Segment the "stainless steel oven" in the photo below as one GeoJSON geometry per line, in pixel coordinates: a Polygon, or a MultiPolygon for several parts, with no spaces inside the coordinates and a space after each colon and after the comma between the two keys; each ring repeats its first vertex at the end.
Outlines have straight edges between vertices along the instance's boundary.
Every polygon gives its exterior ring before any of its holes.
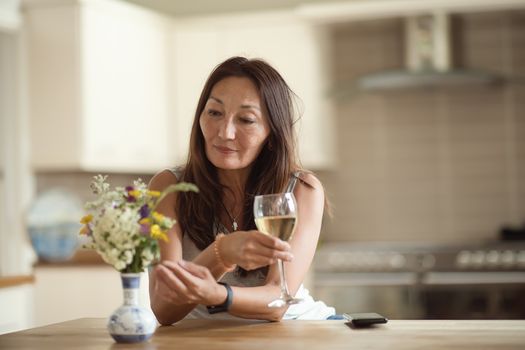
{"type": "Polygon", "coordinates": [[[517,242],[509,243],[494,243],[468,246],[446,245],[432,245],[397,243],[371,243],[361,244],[339,243],[324,244],[319,250],[314,261],[314,288],[316,297],[336,307],[338,312],[375,311],[391,318],[448,319],[525,319],[525,244],[517,242]]]}

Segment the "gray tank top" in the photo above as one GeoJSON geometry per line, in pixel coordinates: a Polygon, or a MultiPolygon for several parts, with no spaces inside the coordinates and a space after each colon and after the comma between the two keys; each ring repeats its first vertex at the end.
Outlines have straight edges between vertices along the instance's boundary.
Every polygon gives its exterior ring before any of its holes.
{"type": "MultiPolygon", "coordinates": [[[[240,276],[238,271],[237,270],[226,273],[219,281],[227,283],[233,286],[252,287],[264,285],[266,278],[266,274],[261,270],[256,270],[256,272],[247,274],[247,276],[240,276]]],[[[188,235],[183,233],[182,246],[183,260],[192,261],[201,251],[195,244],[188,235]]],[[[214,232],[214,236],[221,232],[228,235],[231,232],[215,218],[215,221],[213,226],[214,232]]],[[[301,172],[294,172],[286,188],[286,192],[293,192],[298,178],[301,172]]],[[[179,181],[181,177],[183,168],[178,167],[176,168],[169,169],[179,181]]]]}

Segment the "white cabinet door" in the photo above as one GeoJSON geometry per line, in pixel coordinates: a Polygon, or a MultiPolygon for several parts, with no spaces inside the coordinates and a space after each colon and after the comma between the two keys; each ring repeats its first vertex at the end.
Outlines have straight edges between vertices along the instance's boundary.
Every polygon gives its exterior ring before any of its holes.
{"type": "MultiPolygon", "coordinates": [[[[123,303],[122,290],[119,273],[108,265],[70,266],[65,267],[55,266],[40,266],[35,268],[36,283],[35,288],[35,326],[41,326],[78,318],[91,317],[106,318],[123,303]]],[[[148,285],[148,275],[145,271],[141,276],[139,295],[139,303],[142,307],[150,308],[148,285]]]]}
{"type": "Polygon", "coordinates": [[[215,66],[219,63],[218,51],[220,37],[216,30],[197,27],[191,23],[186,24],[180,24],[175,27],[172,37],[172,54],[174,67],[171,72],[172,90],[174,97],[174,104],[172,108],[174,114],[170,119],[170,159],[174,159],[177,164],[184,164],[187,155],[191,129],[200,94],[209,75],[215,66]]]}
{"type": "Polygon", "coordinates": [[[134,168],[153,169],[165,164],[167,151],[166,142],[168,131],[166,127],[168,115],[167,76],[168,56],[167,41],[169,32],[167,23],[152,14],[137,9],[114,5],[114,7],[92,5],[83,7],[81,13],[81,45],[83,108],[84,115],[82,129],[84,133],[84,164],[86,168],[103,168],[109,165],[114,169],[130,170],[134,168]]]}
{"type": "Polygon", "coordinates": [[[30,66],[31,106],[31,123],[33,134],[34,165],[38,169],[77,169],[99,171],[151,171],[167,165],[168,77],[168,47],[169,23],[165,18],[135,6],[115,1],[73,2],[63,5],[51,3],[43,7],[36,5],[26,10],[30,66]]]}
{"type": "Polygon", "coordinates": [[[24,285],[2,288],[0,290],[0,311],[0,334],[1,334],[23,330],[34,326],[34,286],[31,284],[24,284],[24,285]]]}
{"type": "Polygon", "coordinates": [[[31,154],[33,167],[40,169],[63,169],[80,167],[82,145],[81,124],[81,92],[79,88],[79,77],[78,38],[79,26],[76,6],[61,6],[59,7],[30,7],[25,10],[24,17],[25,45],[27,49],[29,100],[31,154]]]}

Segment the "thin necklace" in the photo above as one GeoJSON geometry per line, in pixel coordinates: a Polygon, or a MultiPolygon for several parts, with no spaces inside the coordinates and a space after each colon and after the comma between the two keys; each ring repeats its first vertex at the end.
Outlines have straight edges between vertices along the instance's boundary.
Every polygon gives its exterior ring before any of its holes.
{"type": "Polygon", "coordinates": [[[238,228],[238,224],[235,217],[231,214],[230,213],[222,201],[220,202],[232,222],[232,227],[233,231],[231,232],[237,231],[238,228]]]}

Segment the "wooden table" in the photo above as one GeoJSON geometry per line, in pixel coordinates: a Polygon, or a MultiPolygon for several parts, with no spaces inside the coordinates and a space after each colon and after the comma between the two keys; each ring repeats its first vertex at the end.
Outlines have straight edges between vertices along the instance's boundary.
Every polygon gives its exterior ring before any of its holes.
{"type": "Polygon", "coordinates": [[[489,349],[493,350],[514,349],[525,349],[525,320],[473,321],[413,320],[391,320],[388,324],[365,329],[353,329],[347,326],[344,321],[285,321],[277,323],[198,320],[183,321],[173,326],[158,328],[155,335],[148,342],[137,344],[115,344],[108,334],[105,328],[106,319],[79,319],[70,321],[8,334],[0,335],[0,349],[187,349],[194,350],[229,349],[300,350],[321,349],[421,349],[425,350],[442,349],[489,349]]]}

